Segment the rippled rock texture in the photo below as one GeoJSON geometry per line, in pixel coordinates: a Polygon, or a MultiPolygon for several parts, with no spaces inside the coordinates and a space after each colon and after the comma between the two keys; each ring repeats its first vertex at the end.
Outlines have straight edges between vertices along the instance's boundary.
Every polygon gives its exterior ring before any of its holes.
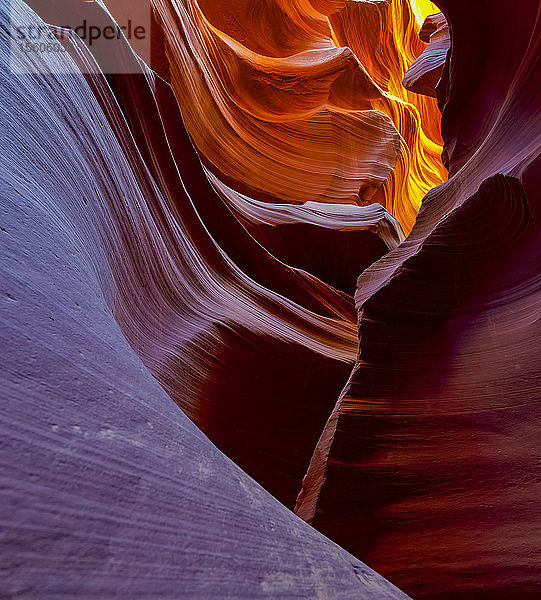
{"type": "MultiPolygon", "coordinates": [[[[380,203],[410,231],[424,193],[447,178],[440,157],[439,115],[435,99],[408,92],[400,83],[408,67],[426,45],[418,38],[419,26],[409,1],[377,2],[309,2],[294,0],[247,0],[223,4],[208,0],[157,0],[153,3],[164,32],[163,50],[168,59],[170,81],[181,106],[186,125],[207,167],[237,190],[262,201],[277,202],[380,203]]],[[[433,5],[423,2],[425,13],[433,5]]]]}
{"type": "Polygon", "coordinates": [[[319,441],[297,502],[297,513],[373,566],[416,598],[506,598],[529,599],[540,596],[540,520],[539,405],[541,384],[539,371],[541,288],[540,172],[541,120],[538,2],[524,2],[518,12],[512,2],[469,3],[440,0],[453,34],[452,48],[436,91],[443,113],[444,153],[451,172],[448,181],[425,196],[416,224],[406,241],[360,275],[356,295],[360,342],[358,360],[319,441]]]}
{"type": "MultiPolygon", "coordinates": [[[[1,119],[6,145],[2,168],[2,388],[3,474],[3,594],[11,598],[316,598],[407,598],[403,593],[299,519],[220,452],[178,408],[162,387],[211,434],[221,430],[236,450],[248,445],[264,481],[265,455],[280,444],[293,473],[304,443],[325,418],[323,405],[293,434],[283,409],[299,390],[290,382],[315,370],[316,378],[301,385],[313,409],[320,398],[329,404],[355,352],[349,298],[308,274],[277,261],[252,239],[209,185],[184,129],[170,88],[139,64],[125,42],[116,43],[113,57],[126,73],[105,78],[84,44],[67,31],[55,30],[60,39],[72,41],[71,53],[34,55],[36,74],[3,74],[1,86],[1,119]],[[254,417],[241,418],[251,399],[262,404],[254,417]],[[257,373],[268,384],[267,399],[256,382],[257,373]],[[69,73],[39,75],[67,65],[69,73]],[[270,404],[274,392],[283,407],[270,404]]],[[[14,2],[11,20],[45,26],[22,2],[14,2]]],[[[99,5],[81,6],[87,19],[110,21],[99,5]]],[[[4,13],[2,24],[3,62],[12,31],[4,13]]],[[[290,417],[298,425],[309,408],[300,398],[290,417]]],[[[25,66],[31,58],[22,50],[11,55],[12,68],[25,66]]],[[[374,221],[386,219],[376,211],[374,221]]]]}
{"type": "Polygon", "coordinates": [[[123,37],[102,51],[63,27],[67,8],[103,29],[114,25],[114,3],[55,0],[32,3],[68,52],[30,54],[9,45],[17,21],[48,27],[20,0],[12,0],[10,14],[2,13],[2,68],[0,118],[6,141],[2,166],[1,283],[3,412],[5,484],[3,565],[8,597],[153,598],[408,598],[369,566],[416,598],[486,600],[538,598],[541,567],[539,440],[540,176],[539,3],[535,0],[437,1],[257,0],[153,0],[152,56],[146,65],[123,37]]]}

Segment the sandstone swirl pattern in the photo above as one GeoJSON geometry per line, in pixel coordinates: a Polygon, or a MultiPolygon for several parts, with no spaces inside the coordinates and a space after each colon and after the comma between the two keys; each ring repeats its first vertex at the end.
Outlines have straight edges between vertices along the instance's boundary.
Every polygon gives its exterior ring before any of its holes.
{"type": "MultiPolygon", "coordinates": [[[[355,354],[348,298],[303,272],[284,266],[258,246],[212,193],[186,135],[169,87],[142,66],[124,42],[118,44],[113,58],[131,74],[105,77],[84,45],[70,33],[56,30],[60,39],[72,38],[72,55],[37,55],[36,73],[70,69],[68,74],[2,74],[0,119],[7,143],[2,170],[1,263],[2,305],[2,458],[3,488],[2,593],[17,598],[261,598],[314,597],[406,599],[403,593],[296,517],[228,459],[189,421],[152,377],[149,370],[204,422],[227,428],[226,408],[213,410],[200,401],[212,384],[236,386],[235,375],[220,379],[219,361],[243,351],[251,362],[240,366],[265,373],[264,362],[283,379],[274,385],[284,387],[289,379],[310,367],[321,373],[319,394],[355,354]],[[238,235],[232,255],[249,245],[242,270],[213,239],[202,220],[206,201],[221,213],[223,235],[238,235]],[[286,298],[273,288],[290,293],[298,302],[286,298]],[[303,350],[307,362],[294,363],[303,350]]],[[[11,59],[13,68],[25,66],[31,58],[22,51],[6,56],[14,21],[45,27],[22,2],[16,1],[9,22],[2,13],[2,62],[11,59]]],[[[97,4],[81,5],[85,16],[105,25],[109,19],[97,4]]],[[[273,430],[286,445],[289,433],[273,430]]],[[[268,438],[263,428],[260,457],[268,438]]]]}
{"type": "Polygon", "coordinates": [[[541,267],[540,193],[541,185],[540,9],[538,0],[482,0],[230,0],[153,0],[152,60],[146,65],[123,38],[108,47],[107,56],[62,26],[66,7],[103,29],[113,24],[107,0],[34,2],[47,25],[21,0],[12,0],[9,15],[1,8],[0,124],[6,139],[1,171],[0,306],[2,361],[3,580],[8,598],[336,598],[462,600],[529,600],[540,597],[541,564],[539,440],[541,267]],[[31,55],[9,45],[19,21],[50,29],[70,52],[31,55]],[[31,66],[34,74],[14,74],[31,66]]]}
{"type": "MultiPolygon", "coordinates": [[[[171,83],[182,109],[186,125],[207,166],[232,187],[261,200],[295,202],[310,201],[352,203],[381,202],[409,232],[423,195],[447,176],[440,160],[439,118],[435,100],[409,92],[400,84],[409,65],[425,46],[418,36],[419,26],[408,1],[378,2],[319,2],[277,0],[224,3],[190,0],[154,0],[154,5],[164,32],[164,51],[167,56],[171,83]]],[[[425,12],[433,5],[424,2],[425,12]]]]}
{"type": "Polygon", "coordinates": [[[440,0],[453,34],[452,49],[436,91],[443,111],[442,128],[450,179],[425,197],[415,226],[405,242],[360,275],[356,294],[360,343],[358,361],[322,434],[297,501],[296,512],[374,566],[416,598],[511,598],[521,600],[539,597],[541,564],[539,440],[540,424],[539,316],[541,307],[540,203],[541,103],[539,81],[540,6],[536,1],[522,3],[519,18],[509,1],[480,2],[470,11],[465,2],[440,0]]]}

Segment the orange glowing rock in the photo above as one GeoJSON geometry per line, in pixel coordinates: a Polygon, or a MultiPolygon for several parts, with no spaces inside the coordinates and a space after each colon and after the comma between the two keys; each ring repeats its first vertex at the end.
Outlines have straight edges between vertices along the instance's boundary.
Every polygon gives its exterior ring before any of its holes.
{"type": "Polygon", "coordinates": [[[186,0],[172,4],[164,0],[155,0],[156,15],[164,33],[164,51],[168,58],[171,83],[180,104],[187,127],[207,167],[232,188],[263,201],[298,203],[309,201],[367,204],[376,200],[398,219],[407,233],[411,229],[423,195],[447,176],[440,159],[439,115],[434,98],[422,98],[404,89],[400,83],[409,66],[426,46],[418,37],[419,24],[407,0],[395,0],[391,3],[337,2],[323,6],[298,1],[236,2],[227,5],[206,1],[186,0]]]}
{"type": "Polygon", "coordinates": [[[408,68],[425,47],[419,36],[419,28],[413,9],[408,1],[394,0],[389,2],[345,1],[338,3],[341,7],[327,10],[334,41],[337,45],[350,47],[382,91],[381,97],[372,100],[372,107],[390,116],[402,137],[400,159],[377,199],[401,222],[407,233],[411,229],[422,198],[428,191],[446,178],[446,171],[440,159],[442,141],[439,129],[440,119],[436,101],[413,93],[403,87],[402,80],[408,68]]]}

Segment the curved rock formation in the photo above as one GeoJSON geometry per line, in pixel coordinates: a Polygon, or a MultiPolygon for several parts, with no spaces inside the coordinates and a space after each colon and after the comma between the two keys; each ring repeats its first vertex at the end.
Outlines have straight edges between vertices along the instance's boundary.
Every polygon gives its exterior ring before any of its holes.
{"type": "MultiPolygon", "coordinates": [[[[381,96],[373,100],[372,106],[390,116],[402,137],[401,153],[400,158],[393,172],[385,183],[382,192],[377,198],[403,225],[408,234],[415,219],[422,198],[428,190],[442,182],[448,176],[440,160],[441,146],[438,109],[435,100],[412,93],[403,87],[402,80],[409,66],[426,46],[418,35],[419,31],[417,21],[409,1],[396,0],[379,2],[343,0],[332,4],[326,9],[333,37],[337,45],[350,47],[382,91],[381,96]]],[[[423,10],[428,10],[432,3],[425,3],[423,10]]]]}
{"type": "Polygon", "coordinates": [[[523,600],[540,596],[541,553],[538,452],[540,374],[538,364],[541,298],[540,209],[541,99],[539,87],[540,18],[538,1],[523,3],[519,19],[510,2],[479,2],[472,11],[469,3],[440,0],[453,34],[452,50],[438,92],[443,110],[445,149],[452,175],[448,182],[431,191],[424,200],[415,226],[405,242],[360,275],[355,301],[359,312],[360,357],[319,441],[297,502],[298,513],[417,598],[446,599],[512,598],[523,600]]]}
{"type": "MultiPolygon", "coordinates": [[[[301,347],[319,370],[320,360],[341,363],[350,354],[347,323],[314,313],[249,279],[208,234],[180,177],[158,108],[167,89],[149,71],[113,76],[106,81],[87,49],[71,34],[57,30],[71,54],[28,54],[16,47],[6,54],[15,23],[45,26],[22,2],[15,0],[9,23],[2,12],[2,64],[23,67],[33,59],[36,75],[5,74],[0,83],[0,120],[7,144],[2,165],[1,261],[2,377],[3,551],[3,592],[10,597],[145,598],[289,598],[407,598],[397,589],[297,518],[217,450],[172,402],[137,356],[134,348],[161,380],[170,355],[169,373],[182,377],[185,410],[201,390],[202,372],[227,349],[234,354],[244,347],[256,362],[259,349],[280,348],[279,361],[266,359],[275,373],[301,347]]],[[[137,61],[125,43],[118,43],[116,61],[137,61]]],[[[305,276],[274,262],[290,273],[294,288],[305,276]]],[[[94,20],[101,18],[98,5],[85,5],[94,20]]],[[[309,278],[317,302],[317,279],[309,278]]],[[[294,364],[297,374],[307,363],[294,364]]]]}
{"type": "MultiPolygon", "coordinates": [[[[125,162],[117,163],[118,143],[108,150],[107,168],[93,174],[100,187],[81,179],[67,181],[89,204],[93,196],[109,227],[100,226],[115,277],[111,300],[115,316],[131,346],[170,395],[216,444],[282,501],[291,507],[322,426],[355,358],[356,338],[350,298],[308,274],[280,263],[251,238],[210,187],[187,136],[169,87],[142,70],[137,74],[137,60],[127,45],[119,41],[114,58],[109,51],[108,62],[118,60],[120,75],[90,76],[87,80],[127,160],[132,175],[127,175],[125,162]],[[258,395],[258,412],[250,410],[255,388],[258,395]],[[310,407],[312,419],[302,419],[310,407]]],[[[91,54],[74,40],[73,59],[84,72],[98,72],[91,54]]],[[[97,4],[80,5],[90,21],[108,23],[97,4]]],[[[43,116],[25,106],[25,112],[33,115],[33,127],[43,124],[43,116]]],[[[88,129],[82,107],[73,127],[88,129]]],[[[71,96],[65,100],[66,105],[87,106],[71,96]]],[[[42,168],[55,173],[54,158],[42,168]]],[[[50,156],[45,146],[42,155],[50,156]]]]}
{"type": "Polygon", "coordinates": [[[381,203],[409,232],[423,195],[447,176],[440,159],[439,113],[434,99],[418,97],[400,86],[407,67],[426,45],[418,39],[418,25],[408,0],[388,2],[341,2],[315,7],[308,2],[270,0],[266,2],[244,1],[225,5],[208,2],[155,0],[154,5],[163,30],[172,84],[189,131],[207,166],[216,176],[237,191],[263,201],[280,202],[381,203]],[[376,28],[372,22],[374,9],[380,17],[376,28]]]}
{"type": "Polygon", "coordinates": [[[426,18],[419,33],[419,38],[429,44],[410,66],[405,75],[402,82],[405,88],[419,94],[436,97],[436,87],[440,80],[450,44],[450,35],[447,21],[442,13],[437,13],[426,18]]]}
{"type": "Polygon", "coordinates": [[[105,30],[116,25],[102,1],[37,1],[48,26],[20,0],[12,0],[12,14],[1,13],[0,123],[5,134],[0,225],[3,417],[5,593],[11,597],[151,598],[406,598],[363,562],[419,600],[532,600],[541,594],[539,429],[539,315],[541,308],[541,173],[540,8],[538,0],[437,0],[290,0],[153,0],[152,61],[147,66],[124,39],[87,45],[63,26],[66,9],[105,30]],[[18,21],[55,35],[68,52],[29,52],[14,43],[18,21]],[[335,544],[290,512],[297,496],[296,512],[335,544]]]}
{"type": "Polygon", "coordinates": [[[208,178],[239,220],[252,235],[275,256],[290,265],[301,268],[317,276],[337,289],[353,295],[359,273],[388,251],[396,247],[404,238],[400,225],[379,203],[365,206],[308,202],[301,205],[267,203],[250,198],[228,187],[211,173],[207,172],[208,178]]]}

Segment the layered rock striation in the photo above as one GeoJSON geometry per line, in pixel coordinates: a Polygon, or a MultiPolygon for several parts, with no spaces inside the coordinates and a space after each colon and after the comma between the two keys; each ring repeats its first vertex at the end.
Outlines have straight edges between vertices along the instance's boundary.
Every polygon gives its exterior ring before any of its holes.
{"type": "Polygon", "coordinates": [[[541,103],[539,88],[539,2],[525,2],[517,12],[510,2],[477,3],[473,9],[467,3],[441,0],[440,5],[452,29],[452,45],[437,92],[443,115],[444,155],[452,173],[448,181],[427,194],[408,240],[367,269],[359,278],[355,300],[359,316],[359,354],[357,363],[320,438],[297,502],[296,512],[383,573],[416,598],[533,598],[539,595],[540,546],[539,464],[536,439],[539,435],[539,312],[541,305],[539,178],[541,103]]]}

